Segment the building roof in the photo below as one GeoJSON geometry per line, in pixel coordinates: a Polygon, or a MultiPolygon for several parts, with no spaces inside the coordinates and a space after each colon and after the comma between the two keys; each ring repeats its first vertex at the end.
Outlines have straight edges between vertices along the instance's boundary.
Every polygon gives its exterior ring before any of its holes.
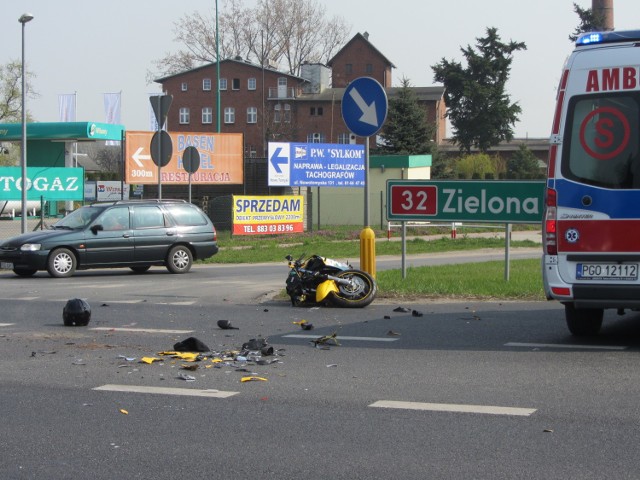
{"type": "MultiPolygon", "coordinates": [[[[187,70],[162,77],[154,80],[157,83],[163,83],[168,80],[185,75],[185,74],[207,69],[215,66],[217,62],[211,62],[189,70],[187,70]]],[[[247,67],[262,71],[263,67],[259,65],[238,57],[231,59],[224,59],[220,61],[220,64],[227,63],[237,63],[247,67]]],[[[299,81],[306,81],[304,78],[268,67],[264,67],[265,71],[269,71],[275,73],[295,79],[299,81]]]]}
{"type": "Polygon", "coordinates": [[[331,66],[335,58],[338,56],[354,42],[357,40],[361,40],[367,43],[369,47],[384,59],[392,68],[396,68],[394,64],[383,54],[368,40],[368,34],[366,31],[365,34],[358,33],[348,42],[328,61],[327,65],[331,66]]]}

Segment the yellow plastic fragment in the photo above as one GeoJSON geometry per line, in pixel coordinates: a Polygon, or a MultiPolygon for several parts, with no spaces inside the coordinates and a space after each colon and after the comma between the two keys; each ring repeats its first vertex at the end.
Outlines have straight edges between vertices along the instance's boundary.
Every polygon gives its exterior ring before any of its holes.
{"type": "Polygon", "coordinates": [[[156,361],[160,361],[163,359],[156,357],[142,357],[141,359],[141,363],[151,364],[156,361]]]}
{"type": "Polygon", "coordinates": [[[242,377],[241,380],[242,383],[252,381],[268,381],[267,379],[263,377],[253,376],[245,376],[247,377],[242,377]]]}
{"type": "Polygon", "coordinates": [[[307,323],[307,320],[303,320],[305,319],[298,321],[293,321],[292,324],[299,325],[301,326],[307,323]]]}
{"type": "Polygon", "coordinates": [[[197,357],[201,354],[192,352],[180,352],[170,351],[168,352],[159,352],[158,355],[169,356],[186,361],[192,362],[197,360],[197,357]]]}
{"type": "Polygon", "coordinates": [[[120,411],[119,409],[120,413],[125,414],[123,415],[128,415],[129,413],[128,411],[124,409],[120,409],[120,411]]]}
{"type": "Polygon", "coordinates": [[[223,361],[222,359],[218,358],[214,358],[213,360],[212,358],[212,363],[222,363],[223,361]]]}

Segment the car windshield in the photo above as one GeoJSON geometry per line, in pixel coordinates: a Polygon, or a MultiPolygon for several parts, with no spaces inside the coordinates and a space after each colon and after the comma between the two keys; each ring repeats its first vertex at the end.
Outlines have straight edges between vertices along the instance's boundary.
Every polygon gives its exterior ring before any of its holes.
{"type": "Polygon", "coordinates": [[[90,225],[93,221],[105,209],[103,208],[91,206],[85,206],[73,211],[51,226],[52,228],[71,229],[83,229],[90,225]]]}

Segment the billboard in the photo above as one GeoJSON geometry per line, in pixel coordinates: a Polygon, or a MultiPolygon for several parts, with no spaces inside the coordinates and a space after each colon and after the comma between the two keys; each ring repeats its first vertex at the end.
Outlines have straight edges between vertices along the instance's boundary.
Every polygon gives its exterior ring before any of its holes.
{"type": "Polygon", "coordinates": [[[308,186],[341,187],[365,187],[365,154],[363,145],[339,144],[302,143],[270,142],[268,148],[268,186],[281,186],[304,187],[308,186]]]}
{"type": "MultiPolygon", "coordinates": [[[[191,183],[195,185],[200,184],[244,184],[244,176],[243,135],[234,133],[212,133],[168,132],[173,144],[173,153],[168,164],[161,169],[161,181],[163,185],[187,185],[189,181],[189,174],[184,168],[182,161],[182,154],[187,147],[192,146],[196,148],[200,155],[200,165],[198,171],[191,175],[191,183]]],[[[158,168],[152,159],[150,147],[151,139],[155,132],[132,131],[126,133],[125,164],[125,182],[132,184],[158,184],[158,168]]]]}
{"type": "Polygon", "coordinates": [[[233,235],[271,234],[296,233],[304,232],[304,207],[303,196],[297,195],[271,196],[239,196],[233,195],[233,235]]]}

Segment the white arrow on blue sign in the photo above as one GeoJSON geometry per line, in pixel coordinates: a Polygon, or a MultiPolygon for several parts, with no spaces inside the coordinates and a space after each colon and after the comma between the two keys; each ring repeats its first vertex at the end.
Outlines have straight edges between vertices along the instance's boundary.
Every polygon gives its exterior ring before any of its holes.
{"type": "Polygon", "coordinates": [[[341,107],[343,120],[351,132],[358,136],[367,137],[374,135],[380,130],[386,119],[388,107],[388,102],[386,92],[380,83],[371,77],[361,77],[352,81],[346,89],[343,95],[341,107]]]}

